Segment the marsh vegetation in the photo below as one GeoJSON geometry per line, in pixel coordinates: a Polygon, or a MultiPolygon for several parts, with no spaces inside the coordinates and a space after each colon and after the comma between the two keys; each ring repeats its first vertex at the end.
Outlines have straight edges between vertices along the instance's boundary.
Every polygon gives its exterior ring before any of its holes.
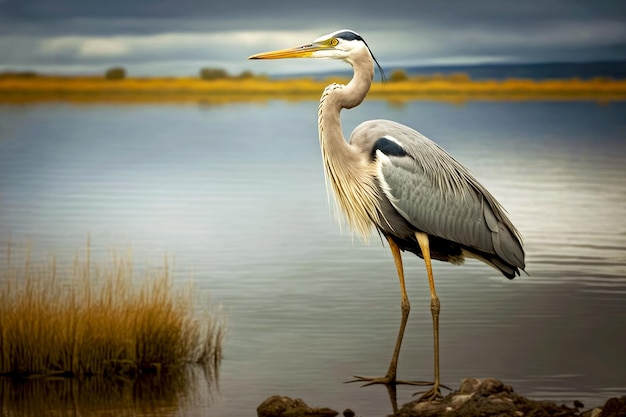
{"type": "Polygon", "coordinates": [[[29,250],[9,244],[0,266],[0,375],[23,378],[60,376],[81,378],[90,376],[109,377],[123,376],[132,378],[145,373],[164,373],[179,370],[187,364],[198,363],[215,369],[221,360],[221,348],[225,330],[223,318],[215,308],[199,307],[191,285],[181,288],[174,285],[167,257],[160,268],[147,269],[141,277],[134,270],[132,256],[112,254],[108,261],[99,263],[92,262],[88,245],[84,256],[67,265],[58,265],[55,257],[51,256],[44,262],[33,262],[29,250]]]}

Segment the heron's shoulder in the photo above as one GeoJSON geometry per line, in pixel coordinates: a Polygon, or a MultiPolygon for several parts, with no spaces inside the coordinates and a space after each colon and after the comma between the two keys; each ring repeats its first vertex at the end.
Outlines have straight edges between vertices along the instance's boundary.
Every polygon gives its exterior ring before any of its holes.
{"type": "Polygon", "coordinates": [[[381,119],[365,121],[355,128],[350,138],[350,144],[358,148],[364,153],[373,156],[378,149],[386,155],[400,156],[413,155],[419,153],[421,148],[428,148],[439,149],[436,144],[422,134],[408,126],[393,121],[381,119]]]}
{"type": "Polygon", "coordinates": [[[406,176],[419,176],[428,179],[432,184],[436,184],[439,191],[443,196],[459,196],[465,194],[477,193],[488,195],[487,191],[473,176],[470,171],[434,142],[415,130],[405,125],[390,120],[370,120],[359,125],[353,132],[350,143],[380,165],[381,176],[387,181],[399,180],[404,183],[406,176]]]}

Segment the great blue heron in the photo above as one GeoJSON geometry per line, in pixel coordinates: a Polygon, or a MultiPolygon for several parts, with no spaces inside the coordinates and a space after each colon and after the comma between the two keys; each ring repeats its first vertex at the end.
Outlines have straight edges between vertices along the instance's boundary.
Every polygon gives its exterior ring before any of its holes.
{"type": "Polygon", "coordinates": [[[440,304],[435,288],[431,258],[459,265],[466,258],[476,258],[498,270],[511,280],[524,268],[524,253],[520,235],[499,203],[474,177],[469,171],[435,143],[411,128],[389,120],[373,120],[362,123],[353,132],[348,143],[344,138],[340,120],[340,109],[355,107],[363,101],[369,90],[375,73],[374,63],[381,69],[364,39],[352,30],[339,30],[297,47],[252,55],[249,59],[326,58],[344,60],[353,67],[354,75],[347,85],[334,84],[328,85],[321,96],[318,113],[319,137],[327,182],[334,189],[335,199],[351,229],[366,241],[373,226],[388,240],[400,281],[402,321],[387,374],[381,378],[355,377],[357,381],[390,385],[403,382],[396,380],[397,362],[410,307],[406,291],[401,251],[409,251],[424,259],[429,282],[434,343],[434,382],[426,384],[433,386],[420,398],[426,400],[441,398],[439,366],[439,322],[440,304]]]}

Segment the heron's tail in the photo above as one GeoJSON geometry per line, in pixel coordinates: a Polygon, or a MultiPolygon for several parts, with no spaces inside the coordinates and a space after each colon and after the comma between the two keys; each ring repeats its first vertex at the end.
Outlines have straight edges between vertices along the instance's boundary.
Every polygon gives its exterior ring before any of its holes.
{"type": "Polygon", "coordinates": [[[496,254],[488,254],[488,253],[471,250],[464,248],[462,251],[464,257],[470,257],[475,258],[485,263],[490,266],[499,271],[506,277],[509,279],[512,279],[520,275],[520,271],[524,271],[524,266],[519,266],[513,265],[505,261],[500,257],[496,254]]]}

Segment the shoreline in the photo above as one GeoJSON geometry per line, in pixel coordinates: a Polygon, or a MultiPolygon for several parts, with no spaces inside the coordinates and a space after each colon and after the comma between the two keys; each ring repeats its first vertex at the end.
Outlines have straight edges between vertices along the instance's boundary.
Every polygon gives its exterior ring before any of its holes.
{"type": "MultiPolygon", "coordinates": [[[[607,399],[603,404],[589,407],[579,401],[574,401],[571,406],[551,401],[537,401],[515,393],[512,387],[494,378],[467,378],[462,380],[458,389],[451,392],[440,400],[429,402],[411,401],[398,407],[395,397],[395,387],[388,386],[393,417],[435,417],[444,415],[448,417],[508,416],[514,417],[533,416],[586,417],[624,417],[626,413],[626,395],[607,399]]],[[[325,407],[310,407],[301,399],[275,395],[269,397],[257,407],[257,417],[334,417],[340,414],[338,411],[325,407]]],[[[342,413],[343,417],[352,417],[360,415],[363,410],[354,410],[347,408],[342,413]]]]}
{"type": "MultiPolygon", "coordinates": [[[[108,80],[102,77],[18,76],[0,76],[0,103],[72,102],[89,103],[109,102],[114,103],[153,103],[200,102],[215,103],[260,102],[272,100],[289,100],[293,101],[318,100],[325,87],[332,83],[348,83],[348,79],[332,78],[317,80],[308,78],[277,80],[263,77],[204,80],[197,78],[127,78],[119,80],[108,80]]],[[[550,80],[511,79],[499,81],[493,80],[461,80],[451,77],[423,77],[385,83],[374,82],[368,96],[370,100],[384,100],[398,102],[417,100],[427,100],[461,102],[477,100],[488,101],[529,101],[548,100],[597,101],[601,102],[626,101],[626,81],[601,78],[585,80],[578,79],[550,80]]]]}

